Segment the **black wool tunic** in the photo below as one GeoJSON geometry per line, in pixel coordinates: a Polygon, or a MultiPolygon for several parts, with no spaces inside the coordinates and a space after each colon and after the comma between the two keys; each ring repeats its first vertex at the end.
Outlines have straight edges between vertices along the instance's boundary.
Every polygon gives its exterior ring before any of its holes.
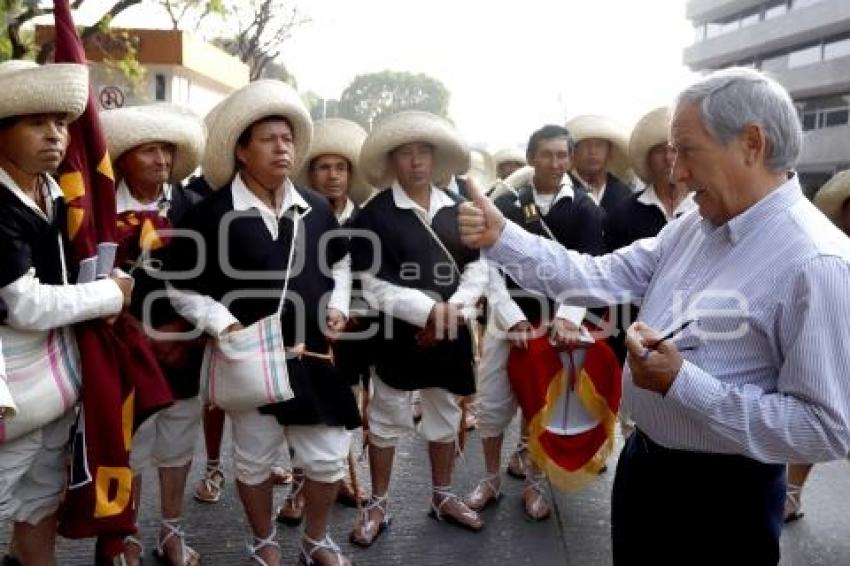
{"type": "MultiPolygon", "coordinates": [[[[423,291],[436,300],[446,302],[459,287],[461,277],[450,267],[451,263],[442,248],[424,226],[414,210],[398,208],[395,204],[391,189],[386,189],[374,197],[363,207],[353,223],[352,228],[372,232],[381,244],[377,250],[368,239],[355,237],[351,240],[352,269],[355,273],[366,271],[373,265],[377,266],[376,277],[391,284],[423,291]]],[[[440,340],[435,346],[423,348],[417,344],[416,335],[420,328],[395,317],[381,315],[376,322],[378,330],[373,354],[378,377],[392,388],[407,391],[434,387],[445,389],[457,395],[469,395],[475,391],[471,337],[466,326],[460,327],[456,338],[440,340]]],[[[430,224],[462,272],[467,265],[480,257],[478,251],[466,247],[461,243],[457,218],[458,208],[457,204],[438,210],[430,224]]]]}
{"type": "MultiPolygon", "coordinates": [[[[70,248],[66,235],[67,208],[61,196],[53,200],[54,214],[50,222],[24,203],[5,185],[0,184],[0,255],[0,288],[7,286],[26,274],[31,268],[35,268],[35,275],[41,284],[58,285],[63,284],[62,269],[62,249],[67,253],[70,248]],[[62,248],[58,241],[62,238],[62,248]]],[[[66,254],[65,260],[70,272],[68,276],[70,281],[76,276],[66,254]]],[[[6,310],[2,305],[2,318],[1,322],[5,322],[6,310]]]]}
{"type": "MultiPolygon", "coordinates": [[[[534,202],[533,190],[531,186],[526,186],[519,189],[517,194],[506,194],[498,198],[495,203],[505,217],[532,233],[551,240],[547,227],[557,241],[568,249],[592,255],[599,255],[605,252],[605,247],[602,228],[603,213],[583,190],[575,190],[573,198],[563,197],[553,204],[547,214],[541,216],[540,211],[534,202]]],[[[529,322],[536,324],[542,322],[544,305],[548,308],[549,318],[554,318],[557,308],[555,302],[543,295],[526,291],[515,294],[521,288],[511,277],[506,277],[508,290],[513,291],[515,301],[523,312],[529,322]]]]}
{"type": "MultiPolygon", "coordinates": [[[[200,259],[202,267],[199,277],[186,281],[172,280],[175,287],[207,295],[224,304],[244,327],[276,312],[283,287],[294,223],[287,213],[279,221],[279,237],[273,240],[258,210],[234,211],[231,187],[227,186],[207,197],[185,215],[179,227],[196,231],[205,242],[206,254],[200,259]],[[229,226],[220,238],[220,229],[226,222],[229,226]],[[230,264],[219,262],[220,252],[230,264]],[[278,274],[270,278],[261,274],[270,272],[278,274]],[[234,277],[234,270],[246,272],[234,277]]],[[[309,205],[299,226],[293,270],[281,319],[285,344],[290,347],[303,342],[309,351],[325,354],[330,346],[323,332],[327,303],[334,285],[328,269],[347,254],[346,238],[331,238],[325,248],[325,260],[321,257],[320,240],[324,234],[340,228],[326,199],[309,189],[295,188],[309,205]]],[[[295,396],[292,400],[260,408],[261,412],[274,414],[281,424],[305,425],[320,424],[353,428],[360,426],[359,412],[348,382],[335,367],[321,360],[306,357],[287,361],[290,383],[295,396]]],[[[197,246],[182,237],[169,247],[167,266],[171,270],[188,270],[199,262],[197,246]]]]}

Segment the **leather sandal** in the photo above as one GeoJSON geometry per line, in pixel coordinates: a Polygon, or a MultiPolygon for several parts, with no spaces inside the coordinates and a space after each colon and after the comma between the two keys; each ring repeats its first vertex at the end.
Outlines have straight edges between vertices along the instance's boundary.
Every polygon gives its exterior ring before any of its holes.
{"type": "Polygon", "coordinates": [[[306,504],[304,496],[302,492],[305,484],[305,476],[301,473],[296,472],[293,476],[293,481],[291,485],[290,491],[285,497],[283,502],[277,512],[276,520],[281,523],[291,526],[298,526],[302,522],[304,514],[304,509],[306,504]]]}
{"type": "Polygon", "coordinates": [[[507,474],[516,479],[526,479],[528,464],[528,457],[527,438],[523,438],[517,445],[515,451],[511,454],[507,468],[507,474]]]}
{"type": "Polygon", "coordinates": [[[378,497],[372,496],[367,505],[359,513],[355,522],[350,538],[351,543],[364,548],[371,546],[377,539],[389,526],[391,522],[391,517],[387,510],[388,504],[388,500],[386,495],[378,497]],[[372,510],[380,511],[381,517],[379,521],[372,518],[372,510]]]}
{"type": "Polygon", "coordinates": [[[341,481],[337,495],[336,502],[345,506],[355,508],[364,505],[368,502],[368,497],[360,486],[355,492],[354,487],[350,481],[346,479],[341,481]]]}
{"type": "Polygon", "coordinates": [[[171,566],[196,566],[200,564],[200,557],[197,551],[188,546],[185,541],[185,532],[181,529],[182,518],[176,518],[174,519],[163,519],[160,524],[166,531],[165,536],[158,537],[157,546],[153,551],[153,555],[160,564],[171,566]],[[174,539],[178,540],[181,548],[180,553],[180,561],[176,563],[172,562],[168,556],[165,547],[170,539],[174,539]]]}
{"type": "Polygon", "coordinates": [[[472,491],[463,498],[463,503],[475,512],[480,512],[491,504],[497,503],[501,500],[503,495],[501,491],[500,479],[498,475],[489,475],[481,480],[472,491]]]}
{"type": "Polygon", "coordinates": [[[786,524],[794,522],[802,518],[804,514],[801,510],[801,500],[802,486],[788,483],[786,487],[786,492],[784,512],[784,523],[786,524]]]}
{"type": "Polygon", "coordinates": [[[199,502],[213,504],[218,502],[221,498],[225,479],[222,469],[217,461],[211,461],[207,463],[205,474],[196,487],[194,494],[194,499],[199,502]]]}
{"type": "Polygon", "coordinates": [[[541,474],[529,474],[526,479],[526,484],[523,490],[523,510],[525,518],[530,521],[541,521],[550,517],[551,513],[551,508],[543,493],[545,476],[541,474]]]}
{"type": "Polygon", "coordinates": [[[270,534],[268,537],[264,538],[253,536],[253,544],[249,545],[248,544],[249,560],[255,562],[261,566],[270,566],[268,562],[267,562],[257,554],[261,550],[266,547],[274,547],[279,550],[280,546],[276,539],[277,531],[274,525],[270,534]]]}
{"type": "Polygon", "coordinates": [[[325,550],[331,552],[334,558],[333,566],[353,566],[352,560],[343,554],[338,545],[326,534],[324,538],[320,541],[313,540],[305,534],[302,538],[300,549],[299,566],[316,566],[320,564],[314,557],[315,553],[325,550]],[[305,543],[310,546],[309,551],[305,543]]]}
{"type": "Polygon", "coordinates": [[[434,487],[429,516],[438,521],[442,521],[456,525],[474,532],[480,531],[484,524],[477,512],[471,509],[456,495],[451,492],[449,487],[434,487]],[[457,504],[457,508],[453,509],[452,506],[447,506],[447,503],[457,504]],[[441,498],[438,503],[434,504],[434,498],[441,498]]]}

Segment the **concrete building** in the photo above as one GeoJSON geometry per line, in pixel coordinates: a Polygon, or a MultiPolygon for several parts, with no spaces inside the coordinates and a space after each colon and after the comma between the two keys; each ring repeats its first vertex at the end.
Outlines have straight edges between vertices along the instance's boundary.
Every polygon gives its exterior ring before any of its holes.
{"type": "Polygon", "coordinates": [[[805,133],[804,150],[798,167],[805,190],[810,196],[836,171],[850,168],[850,0],[688,0],[687,16],[693,23],[696,35],[694,44],[685,49],[684,61],[692,70],[711,70],[735,65],[754,67],[770,73],[787,88],[796,102],[805,133]]]}
{"type": "MultiPolygon", "coordinates": [[[[230,93],[249,82],[249,68],[237,58],[183,31],[151,29],[125,29],[98,36],[87,42],[86,53],[91,65],[91,80],[102,108],[112,108],[160,101],[186,105],[202,117],[219,101],[230,93]],[[132,80],[113,63],[123,58],[128,44],[132,47],[140,67],[145,72],[137,79],[132,80]]],[[[53,26],[36,26],[36,42],[41,43],[53,38],[53,26]]]]}

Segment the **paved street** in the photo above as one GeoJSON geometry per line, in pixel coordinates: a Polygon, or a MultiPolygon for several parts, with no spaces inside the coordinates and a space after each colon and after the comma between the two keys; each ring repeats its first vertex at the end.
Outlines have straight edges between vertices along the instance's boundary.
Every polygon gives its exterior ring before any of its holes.
{"type": "MultiPolygon", "coordinates": [[[[609,533],[610,520],[609,497],[615,462],[609,462],[610,471],[582,493],[556,495],[557,516],[552,520],[534,525],[524,520],[519,507],[521,482],[505,477],[504,484],[505,497],[498,507],[485,512],[486,528],[480,533],[469,533],[435,521],[426,516],[429,487],[424,443],[409,437],[399,451],[392,500],[393,523],[389,531],[368,551],[353,547],[346,541],[355,511],[339,507],[334,510],[331,531],[334,538],[361,565],[426,565],[461,564],[465,566],[486,565],[560,565],[603,566],[611,563],[609,533]]],[[[783,536],[783,566],[838,566],[850,563],[850,522],[844,517],[850,490],[850,463],[837,462],[816,467],[804,496],[805,518],[787,529],[783,536]]],[[[240,506],[229,483],[222,502],[213,506],[197,504],[187,496],[186,513],[190,542],[202,555],[204,564],[222,565],[243,564],[248,537],[240,506]]],[[[480,444],[474,433],[470,439],[465,463],[460,463],[455,485],[459,492],[470,488],[482,470],[480,444]]],[[[90,541],[61,541],[58,562],[63,565],[89,565],[93,546],[90,541]]],[[[146,478],[146,492],[142,515],[143,539],[149,550],[153,547],[156,530],[154,502],[156,488],[151,476],[146,478]]],[[[281,526],[278,536],[289,564],[296,558],[297,529],[281,526]]],[[[4,545],[8,533],[3,529],[0,540],[4,545]]],[[[280,500],[286,491],[279,489],[275,497],[280,500]]],[[[506,452],[513,444],[506,442],[506,452]]]]}

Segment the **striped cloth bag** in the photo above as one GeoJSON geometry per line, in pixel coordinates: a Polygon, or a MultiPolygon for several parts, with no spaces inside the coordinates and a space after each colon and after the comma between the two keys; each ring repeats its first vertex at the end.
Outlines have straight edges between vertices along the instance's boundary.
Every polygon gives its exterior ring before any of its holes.
{"type": "Polygon", "coordinates": [[[7,326],[0,326],[0,337],[6,368],[6,383],[17,410],[13,417],[8,413],[0,423],[0,443],[14,440],[59,418],[74,406],[79,398],[81,383],[79,354],[70,326],[41,332],[29,332],[11,329],[7,326]]]}
{"type": "Polygon", "coordinates": [[[216,340],[209,341],[205,350],[201,372],[203,381],[201,389],[204,399],[226,411],[240,412],[292,399],[294,395],[290,385],[286,361],[287,356],[284,344],[281,318],[296,246],[300,216],[295,211],[293,221],[293,230],[284,284],[277,311],[245,328],[227,333],[216,340]]]}

